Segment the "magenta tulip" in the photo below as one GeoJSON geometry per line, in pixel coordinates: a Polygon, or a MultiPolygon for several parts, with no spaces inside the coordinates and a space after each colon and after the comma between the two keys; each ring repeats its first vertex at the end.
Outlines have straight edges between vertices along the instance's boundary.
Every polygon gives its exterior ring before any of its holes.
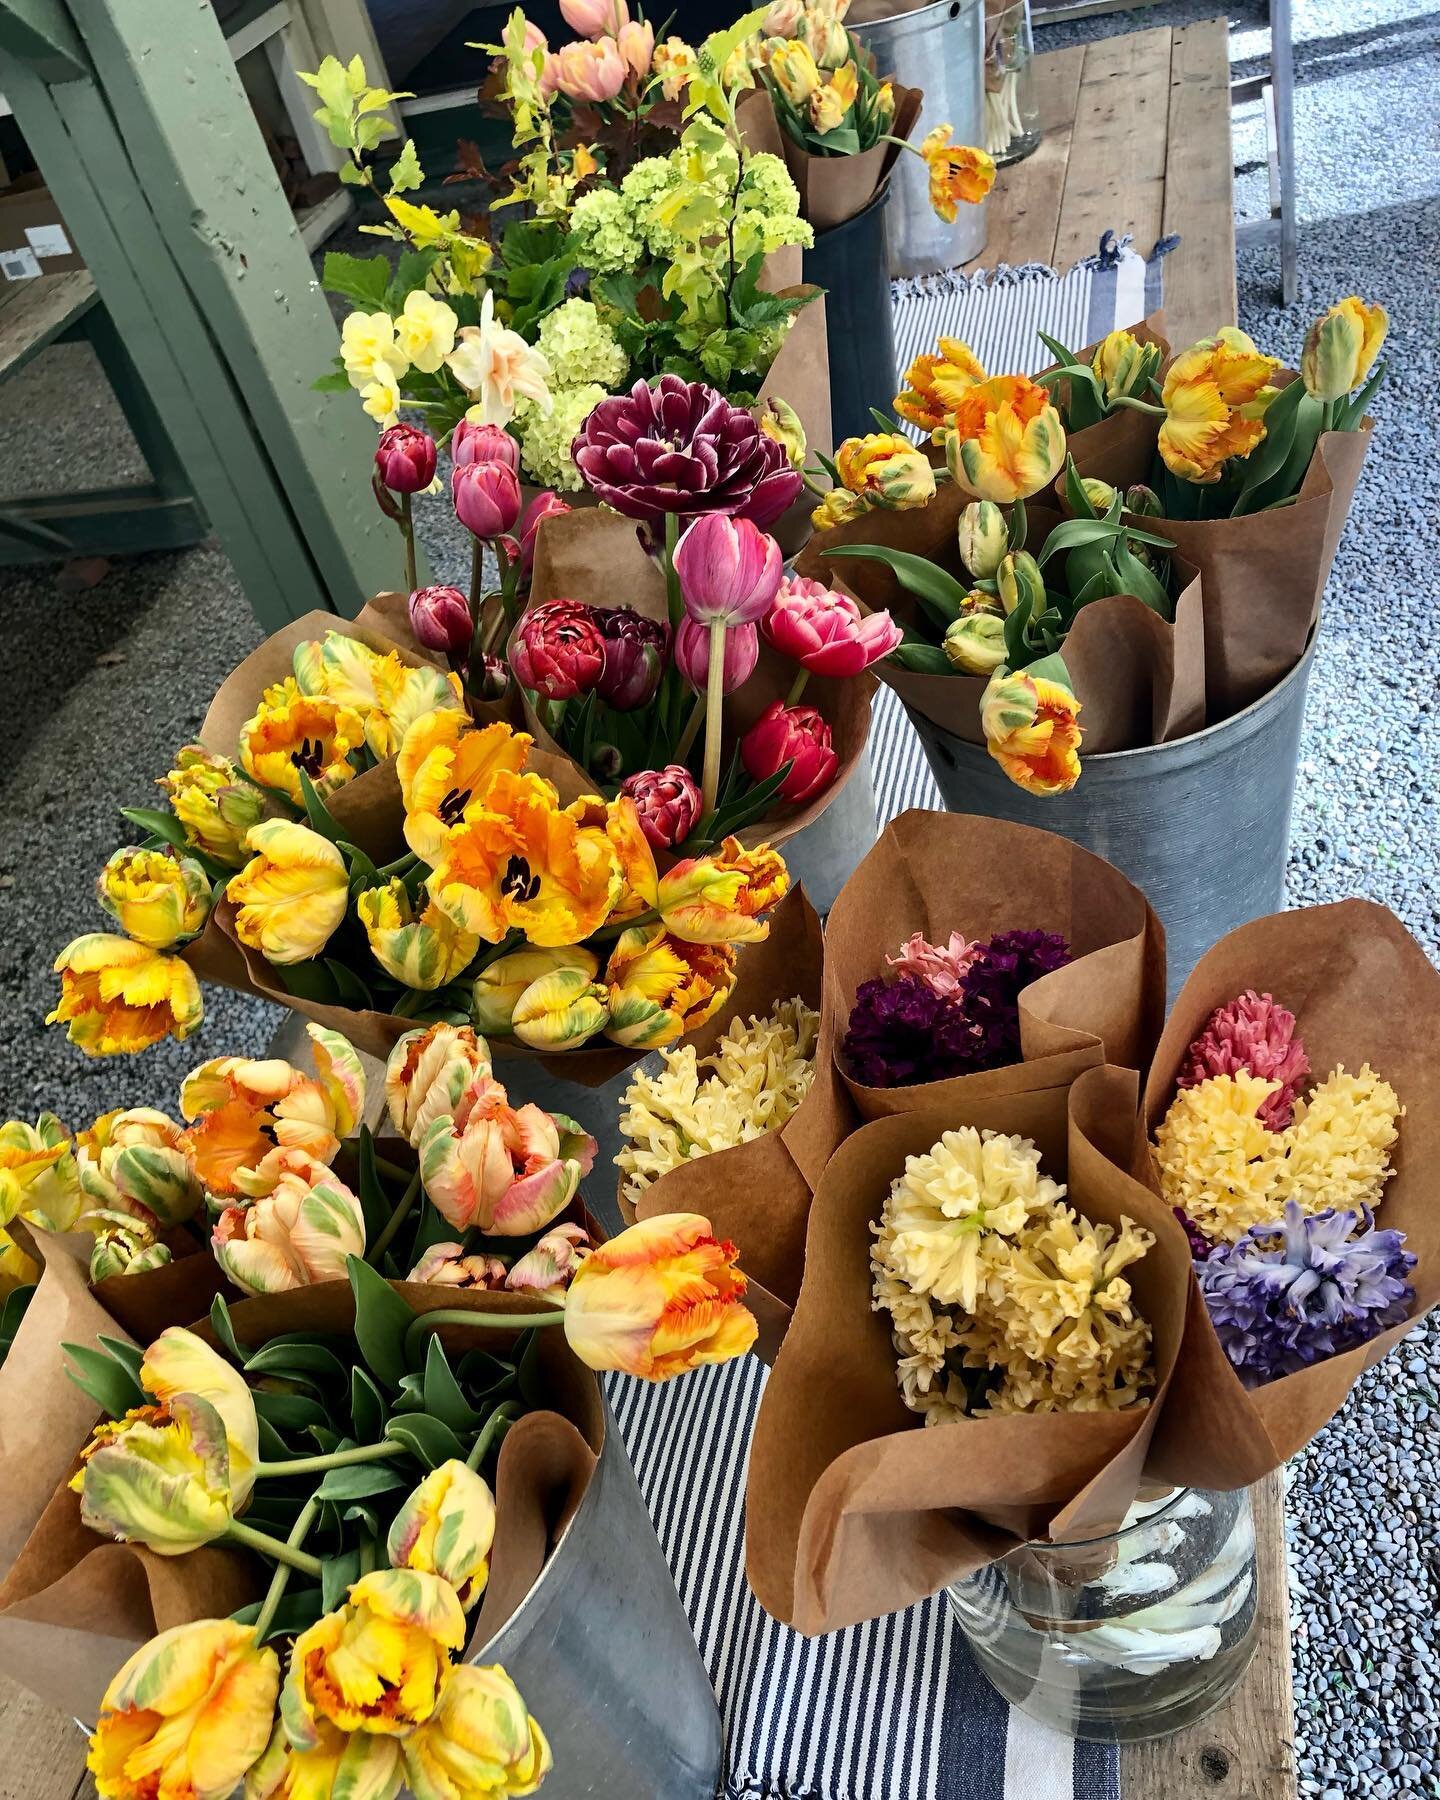
{"type": "Polygon", "coordinates": [[[892,652],[903,640],[903,631],[885,610],[865,617],[855,601],[803,576],[791,576],[782,581],[773,607],[760,626],[767,641],[812,674],[833,677],[854,676],[892,652]]]}
{"type": "Polygon", "coordinates": [[[741,757],[747,771],[757,783],[772,777],[787,761],[793,765],[778,789],[779,799],[797,804],[813,799],[833,783],[840,761],[832,746],[831,729],[818,710],[810,706],[786,707],[778,700],[769,705],[741,740],[741,757]]]}
{"type": "Polygon", "coordinates": [[[402,422],[388,428],[380,434],[375,455],[375,467],[381,484],[394,493],[413,494],[429,486],[436,474],[437,448],[434,438],[426,431],[402,422]]]}
{"type": "Polygon", "coordinates": [[[476,463],[502,463],[519,474],[520,448],[517,440],[501,427],[486,424],[477,426],[463,417],[454,428],[450,446],[451,460],[456,469],[476,463]]]}
{"type": "Polygon", "coordinates": [[[510,653],[511,664],[521,683],[549,701],[569,700],[594,688],[604,669],[605,644],[592,608],[581,602],[558,600],[539,605],[523,614],[510,653]]]}
{"type": "MultiPolygon", "coordinates": [[[[710,628],[687,617],[682,619],[675,632],[674,651],[675,664],[688,683],[699,692],[706,692],[710,660],[710,628]]],[[[728,694],[740,687],[748,678],[757,664],[759,647],[757,626],[744,624],[726,629],[722,693],[728,694]]]]}
{"type": "Polygon", "coordinates": [[[544,490],[527,507],[519,525],[519,556],[521,580],[528,581],[533,565],[537,536],[540,526],[546,518],[560,516],[574,509],[554,491],[544,490]]]}
{"type": "Polygon", "coordinates": [[[410,594],[408,604],[410,622],[417,640],[426,648],[442,652],[454,660],[470,648],[473,629],[468,600],[462,591],[452,586],[437,585],[416,590],[410,594]]]}
{"type": "Polygon", "coordinates": [[[783,558],[777,541],[750,521],[712,512],[696,519],[681,535],[673,558],[689,618],[699,624],[752,625],[767,613],[778,591],[783,573],[783,558]]]}
{"type": "Polygon", "coordinates": [[[653,850],[668,850],[682,844],[698,822],[702,811],[702,796],[698,785],[684,765],[670,764],[658,770],[642,771],[627,777],[620,785],[620,792],[634,801],[642,833],[653,850]]]}
{"type": "Polygon", "coordinates": [[[456,468],[451,479],[452,498],[457,518],[476,538],[494,539],[510,531],[519,517],[521,496],[518,477],[514,469],[501,462],[481,463],[475,462],[456,468]]]}

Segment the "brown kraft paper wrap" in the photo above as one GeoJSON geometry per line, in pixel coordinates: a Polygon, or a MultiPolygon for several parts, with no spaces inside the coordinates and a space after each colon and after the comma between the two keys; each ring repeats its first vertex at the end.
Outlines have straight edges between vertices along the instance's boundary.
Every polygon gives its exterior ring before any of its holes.
{"type": "MultiPolygon", "coordinates": [[[[1067,1091],[1053,1090],[986,1098],[869,1123],[844,1141],[823,1174],[811,1211],[803,1283],[790,1328],[763,1397],[752,1447],[747,1495],[746,1574],[765,1611],[809,1636],[907,1607],[1032,1537],[1083,1539],[1118,1525],[1136,1492],[1142,1463],[1180,1343],[1188,1260],[1183,1234],[1155,1196],[1080,1141],[1067,1163],[1067,1091]],[[1156,1244],[1130,1271],[1137,1310],[1152,1325],[1157,1386],[1150,1404],[1119,1412],[997,1416],[926,1427],[901,1401],[888,1317],[871,1309],[870,1228],[907,1156],[927,1152],[946,1130],[967,1126],[1027,1136],[1041,1149],[1045,1171],[1068,1184],[1067,1202],[1088,1219],[1114,1224],[1125,1215],[1155,1232],[1156,1244]]],[[[1133,1105],[1134,1086],[1121,1072],[1095,1068],[1074,1091],[1089,1106],[1133,1105]]]]}
{"type": "MultiPolygon", "coordinates": [[[[179,1557],[159,1556],[138,1545],[109,1542],[80,1523],[80,1499],[67,1485],[89,1426],[75,1432],[57,1484],[46,1496],[37,1522],[0,1591],[0,1670],[46,1701],[92,1723],[104,1691],[123,1661],[152,1636],[175,1625],[227,1615],[259,1599],[269,1574],[265,1566],[245,1552],[211,1546],[179,1557]]],[[[495,1561],[507,1618],[525,1595],[500,1559],[519,1563],[537,1517],[559,1530],[580,1500],[603,1439],[604,1415],[597,1382],[554,1333],[540,1333],[539,1360],[555,1410],[527,1414],[501,1447],[495,1486],[518,1516],[508,1530],[517,1547],[507,1551],[497,1531],[495,1561]]],[[[234,1305],[230,1313],[239,1341],[254,1348],[288,1332],[350,1333],[355,1312],[348,1283],[333,1282],[234,1305]]],[[[546,1309],[525,1297],[397,1283],[397,1289],[417,1313],[446,1309],[514,1313],[520,1330],[525,1312],[546,1309]]],[[[466,1339],[463,1326],[440,1328],[447,1345],[466,1339]]],[[[213,1345],[214,1335],[206,1319],[192,1328],[213,1345]]],[[[497,1606],[492,1634],[504,1621],[497,1606]]]]}
{"type": "MultiPolygon", "coordinates": [[[[650,1184],[633,1207],[625,1198],[625,1177],[619,1180],[619,1205],[627,1223],[671,1213],[695,1212],[709,1219],[718,1237],[734,1241],[749,1285],[745,1301],[761,1325],[757,1353],[770,1362],[789,1322],[803,1263],[805,1230],[812,1189],[831,1151],[852,1126],[854,1116],[836,1071],[823,1020],[816,1047],[816,1074],[809,1093],[786,1124],[753,1140],[682,1164],[650,1184]]],[[[781,1002],[797,996],[820,1011],[824,944],[819,917],[800,888],[777,909],[768,941],[748,948],[742,978],[728,1006],[688,1041],[703,1059],[734,1020],[765,1015],[781,1002]]]]}
{"type": "MultiPolygon", "coordinates": [[[[1230,1491],[1259,1481],[1302,1449],[1342,1407],[1353,1384],[1440,1300],[1440,1209],[1434,1194],[1434,1174],[1440,1154],[1440,1087],[1426,1024],[1440,1009],[1440,974],[1393,913],[1378,904],[1354,899],[1263,918],[1230,933],[1202,958],[1180,992],[1157,1048],[1144,1091],[1141,1121],[1149,1139],[1168,1110],[1187,1048],[1214,1009],[1253,987],[1293,1011],[1316,1083],[1341,1064],[1353,1074],[1366,1062],[1394,1088],[1405,1111],[1375,1223],[1404,1231],[1418,1262],[1410,1277],[1417,1294],[1410,1318],[1356,1349],[1248,1391],[1222,1351],[1196,1283],[1191,1282],[1185,1336],[1167,1407],[1158,1427],[1147,1473],[1175,1483],[1230,1491]]],[[[1141,1168],[1158,1194],[1159,1180],[1146,1144],[1136,1146],[1141,1168]]]]}
{"type": "MultiPolygon", "coordinates": [[[[1080,611],[1061,648],[1081,708],[1084,754],[1096,754],[1171,741],[1201,729],[1206,721],[1204,602],[1197,573],[1182,560],[1177,569],[1181,586],[1172,625],[1134,596],[1111,596],[1091,602],[1080,611]]],[[[903,624],[933,640],[937,627],[885,564],[835,555],[847,545],[876,544],[922,556],[965,582],[957,541],[958,520],[971,497],[946,481],[926,507],[892,511],[877,509],[813,538],[797,561],[797,571],[856,598],[869,612],[887,609],[903,624]]],[[[903,669],[887,659],[875,665],[875,673],[911,708],[950,734],[977,745],[985,742],[978,709],[987,678],[953,674],[929,674],[903,669]]],[[[1062,515],[1033,503],[1027,507],[1030,544],[1038,549],[1062,515]]]]}
{"type": "Polygon", "coordinates": [[[1141,892],[1106,861],[1053,834],[984,817],[914,810],[893,819],[841,891],[826,927],[825,1014],[831,1023],[836,1065],[854,1108],[866,1119],[1069,1086],[1083,1070],[1106,1061],[1129,1068],[1144,1068],[1161,1027],[1165,986],[1163,930],[1141,892]],[[860,983],[887,975],[887,961],[915,931],[942,945],[955,930],[969,940],[1021,928],[1063,934],[1074,960],[1024,989],[1019,1002],[1023,1061],[1002,1068],[910,1086],[879,1088],[864,1086],[846,1074],[841,1044],[860,983]]]}
{"type": "MultiPolygon", "coordinates": [[[[1332,563],[1368,449],[1373,422],[1367,417],[1358,431],[1325,433],[1319,440],[1295,501],[1288,506],[1236,518],[1188,520],[1149,517],[1129,519],[1138,527],[1172,539],[1178,555],[1199,571],[1203,583],[1208,710],[1212,722],[1231,716],[1267,692],[1297,664],[1314,629],[1332,563]]],[[[1120,488],[1151,480],[1158,422],[1150,416],[1146,434],[1091,452],[1075,451],[1079,475],[1098,477],[1120,488]]]]}
{"type": "MultiPolygon", "coordinates": [[[[563,598],[585,601],[603,610],[623,604],[664,623],[668,615],[662,572],[640,546],[634,522],[604,509],[590,509],[547,521],[538,540],[529,606],[563,598]]],[[[786,807],[738,833],[742,843],[781,845],[818,819],[851,776],[867,748],[874,683],[868,674],[841,680],[811,675],[804,692],[805,703],[817,707],[830,725],[839,765],[834,782],[819,796],[799,807],[786,807]]],[[[724,720],[727,752],[773,700],[785,700],[799,666],[761,640],[757,667],[745,684],[724,700],[724,720]]],[[[567,764],[578,792],[593,791],[595,785],[556,743],[527,702],[525,729],[533,735],[539,748],[567,764]]]]}
{"type": "MultiPolygon", "coordinates": [[[[771,149],[775,140],[800,197],[800,214],[818,233],[837,227],[862,212],[888,177],[901,152],[899,144],[882,142],[865,151],[848,155],[821,155],[795,142],[779,125],[768,90],[758,87],[742,99],[736,115],[744,138],[756,149],[771,149]]],[[[922,91],[894,83],[895,111],[888,135],[907,140],[917,122],[923,101],[922,91]]]]}

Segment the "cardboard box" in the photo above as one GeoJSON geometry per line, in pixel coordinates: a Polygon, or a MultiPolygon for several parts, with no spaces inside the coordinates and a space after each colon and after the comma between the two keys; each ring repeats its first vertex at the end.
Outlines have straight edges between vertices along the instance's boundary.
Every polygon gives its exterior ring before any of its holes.
{"type": "Polygon", "coordinates": [[[39,276],[83,269],[85,265],[64,223],[55,200],[39,175],[31,172],[0,191],[0,283],[28,280],[39,276]]]}

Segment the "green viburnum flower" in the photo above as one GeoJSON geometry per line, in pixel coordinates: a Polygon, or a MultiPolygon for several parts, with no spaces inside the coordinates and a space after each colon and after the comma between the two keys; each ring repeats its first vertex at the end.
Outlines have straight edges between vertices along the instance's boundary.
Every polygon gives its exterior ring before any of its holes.
{"type": "Polygon", "coordinates": [[[538,327],[537,347],[551,365],[553,387],[570,387],[598,383],[609,392],[621,388],[629,369],[629,361],[617,337],[590,301],[573,297],[547,315],[538,327]]]}
{"type": "Polygon", "coordinates": [[[608,388],[594,382],[552,389],[552,410],[545,415],[534,402],[520,399],[513,423],[519,435],[524,469],[537,484],[566,492],[578,492],[584,484],[571,456],[571,445],[592,409],[607,396],[608,388]]]}
{"type": "Polygon", "coordinates": [[[598,188],[576,200],[569,222],[577,240],[577,261],[593,274],[612,274],[633,270],[644,257],[645,247],[620,193],[610,189],[598,188]]]}

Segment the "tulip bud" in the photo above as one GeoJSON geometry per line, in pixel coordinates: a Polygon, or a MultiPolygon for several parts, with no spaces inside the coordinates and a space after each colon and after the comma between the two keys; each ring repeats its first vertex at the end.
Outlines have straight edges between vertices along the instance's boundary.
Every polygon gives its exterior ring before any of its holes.
{"type": "Polygon", "coordinates": [[[657,850],[671,849],[683,843],[697,823],[703,809],[702,791],[687,768],[678,764],[670,764],[657,771],[641,771],[622,780],[620,791],[634,802],[641,830],[651,848],[657,850]]]}
{"type": "Polygon", "coordinates": [[[520,463],[520,447],[517,439],[500,426],[474,423],[463,416],[455,427],[451,437],[450,452],[453,467],[457,469],[475,464],[502,464],[518,474],[520,463]]]}
{"type": "Polygon", "coordinates": [[[1080,484],[1082,491],[1096,515],[1101,516],[1106,514],[1116,498],[1116,489],[1108,483],[1098,478],[1082,478],[1080,484]]]}
{"type": "Polygon", "coordinates": [[[577,946],[553,948],[528,945],[492,962],[474,978],[471,1009],[477,1031],[494,1035],[504,1035],[511,1032],[516,1007],[530,986],[542,977],[562,969],[582,970],[588,982],[598,974],[598,959],[589,951],[577,946]]]}
{"type": "Polygon", "coordinates": [[[407,602],[411,626],[418,641],[426,648],[442,652],[454,662],[462,658],[470,647],[473,629],[468,600],[462,591],[455,587],[436,585],[412,591],[407,602]]]}
{"type": "Polygon", "coordinates": [[[571,1279],[591,1248],[589,1234],[578,1224],[566,1222],[553,1227],[527,1252],[516,1262],[505,1278],[505,1288],[510,1291],[528,1292],[544,1297],[563,1295],[571,1279]]]}
{"type": "Polygon", "coordinates": [[[475,693],[481,701],[493,703],[504,700],[509,691],[511,680],[511,672],[508,664],[501,657],[485,652],[480,659],[478,674],[471,673],[475,693]]]}
{"type": "Polygon", "coordinates": [[[126,847],[113,852],[97,880],[98,904],[117,921],[130,938],[154,950],[169,950],[197,935],[203,929],[211,908],[211,883],[200,863],[168,849],[160,850],[126,847]]]}
{"type": "Polygon", "coordinates": [[[1092,359],[1091,368],[1103,388],[1107,401],[1113,402],[1119,397],[1142,397],[1148,393],[1151,380],[1159,368],[1162,354],[1159,344],[1142,343],[1128,331],[1118,330],[1111,332],[1099,345],[1092,359]]]}
{"type": "Polygon", "coordinates": [[[1001,508],[993,501],[972,501],[961,513],[958,526],[958,544],[961,561],[974,580],[986,580],[994,577],[1008,549],[1008,526],[1001,508]]]}
{"type": "Polygon", "coordinates": [[[388,1560],[393,1568],[416,1570],[441,1577],[455,1587],[462,1607],[469,1609],[485,1590],[489,1572],[488,1558],[495,1534],[496,1506],[488,1484],[463,1462],[453,1458],[430,1470],[402,1505],[391,1525],[387,1541],[388,1560]]]}
{"type": "Polygon", "coordinates": [[[761,431],[784,448],[790,467],[797,470],[803,469],[807,454],[807,439],[803,424],[795,410],[784,399],[772,397],[765,401],[759,410],[759,423],[761,431]]]}
{"type": "MultiPolygon", "coordinates": [[[[710,658],[710,629],[686,616],[675,629],[674,660],[683,677],[698,692],[706,692],[710,658]]],[[[739,624],[727,629],[724,636],[723,694],[732,693],[747,681],[758,661],[759,647],[758,628],[752,624],[739,624]]]]}
{"type": "Polygon", "coordinates": [[[608,990],[594,981],[582,967],[566,967],[537,978],[524,991],[515,1005],[510,1029],[519,1041],[533,1049],[554,1052],[577,1048],[605,1026],[609,1017],[608,990]]]}
{"type": "Polygon", "coordinates": [[[956,670],[967,675],[988,676],[1005,661],[1006,653],[1003,617],[991,612],[977,609],[958,618],[947,628],[942,643],[942,649],[947,659],[956,670]]]}
{"type": "Polygon", "coordinates": [[[84,1223],[97,1232],[90,1258],[90,1280],[92,1285],[114,1276],[142,1274],[169,1263],[173,1255],[166,1245],[158,1241],[134,1219],[123,1213],[97,1211],[86,1215],[84,1223]]]}
{"type": "Polygon", "coordinates": [[[670,627],[624,606],[596,609],[595,618],[604,641],[604,663],[595,689],[600,698],[617,711],[630,712],[648,704],[656,692],[665,669],[670,643],[670,627]]]}
{"type": "Polygon", "coordinates": [[[999,595],[1006,614],[1013,612],[1022,599],[1029,599],[1031,608],[1031,616],[1043,610],[1045,605],[1045,590],[1043,577],[1035,558],[1026,551],[1007,554],[1001,561],[996,576],[999,595]]]}
{"type": "Polygon", "coordinates": [[[458,521],[477,538],[492,539],[509,532],[517,522],[521,506],[519,479],[514,469],[504,462],[476,463],[464,464],[453,471],[451,481],[452,499],[458,521]]]}
{"type": "Polygon", "coordinates": [[[231,867],[239,867],[247,860],[246,833],[261,820],[265,803],[258,789],[243,781],[231,761],[193,743],[178,751],[175,767],[156,782],[165,790],[173,811],[184,830],[187,842],[231,867]]]}
{"type": "Polygon", "coordinates": [[[1124,509],[1134,515],[1158,517],[1163,516],[1163,507],[1158,495],[1149,487],[1143,484],[1134,484],[1126,490],[1124,501],[1124,509]]]}
{"type": "Polygon", "coordinates": [[[495,1256],[477,1253],[465,1254],[462,1243],[446,1241],[431,1245],[406,1278],[412,1282],[466,1289],[497,1291],[503,1287],[507,1271],[503,1261],[495,1256]]]}
{"type": "Polygon", "coordinates": [[[776,773],[788,760],[793,764],[776,793],[779,800],[797,804],[813,799],[833,783],[840,761],[832,746],[831,728],[816,708],[804,705],[786,708],[779,700],[771,703],[741,739],[741,758],[753,781],[761,783],[776,773]]]}
{"type": "Polygon", "coordinates": [[[481,1800],[481,1796],[530,1795],[539,1790],[553,1765],[551,1751],[540,1724],[528,1713],[524,1700],[502,1666],[467,1663],[452,1668],[431,1718],[400,1740],[407,1788],[419,1800],[481,1800]]]}
{"type": "Polygon", "coordinates": [[[511,651],[511,664],[520,682],[546,700],[570,700],[595,688],[603,673],[606,649],[595,609],[580,601],[554,600],[528,610],[521,619],[511,651]]]}
{"type": "Polygon", "coordinates": [[[1311,325],[1305,341],[1301,361],[1301,378],[1311,398],[1331,403],[1345,397],[1366,379],[1388,331],[1388,319],[1384,308],[1351,295],[1332,306],[1311,325]]]}
{"type": "Polygon", "coordinates": [[[619,33],[629,21],[627,0],[560,0],[560,10],[565,23],[584,38],[596,38],[607,34],[613,36],[619,33]]]}
{"type": "Polygon", "coordinates": [[[394,493],[413,494],[427,488],[434,479],[437,465],[437,448],[434,438],[426,431],[402,422],[389,427],[380,434],[374,460],[377,476],[384,487],[394,493]]]}
{"type": "Polygon", "coordinates": [[[538,531],[545,519],[562,515],[572,511],[572,507],[553,491],[547,490],[539,494],[526,509],[520,523],[519,554],[521,581],[528,582],[533,566],[538,531]]]}
{"type": "Polygon", "coordinates": [[[608,784],[617,781],[623,768],[624,758],[618,747],[606,741],[593,746],[590,758],[591,769],[596,779],[602,783],[608,784]]]}
{"type": "Polygon", "coordinates": [[[636,81],[643,82],[650,72],[655,43],[653,27],[647,21],[635,20],[622,25],[617,35],[618,49],[629,71],[636,81]]]}
{"type": "Polygon", "coordinates": [[[774,0],[761,24],[761,32],[765,37],[786,39],[794,37],[802,24],[805,14],[804,0],[774,0]]]}

